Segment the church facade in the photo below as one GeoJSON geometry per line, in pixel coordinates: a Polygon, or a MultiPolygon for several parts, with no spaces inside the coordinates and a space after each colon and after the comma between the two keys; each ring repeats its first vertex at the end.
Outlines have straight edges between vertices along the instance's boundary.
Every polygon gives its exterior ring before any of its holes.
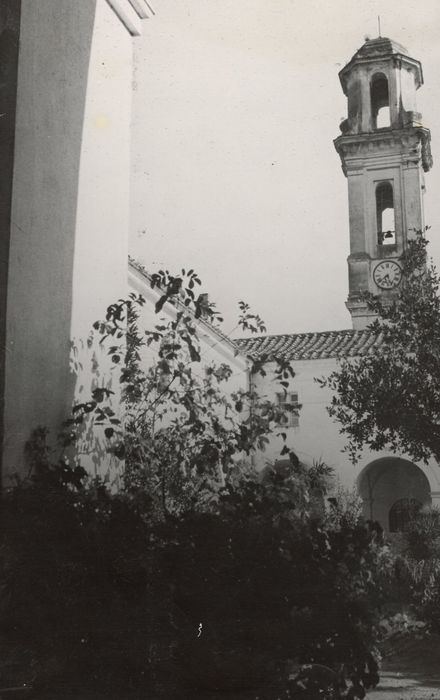
{"type": "MultiPolygon", "coordinates": [[[[289,400],[302,406],[299,415],[288,429],[290,443],[305,463],[321,459],[334,468],[343,486],[358,489],[363,501],[365,516],[380,522],[386,530],[398,529],[403,512],[410,503],[440,505],[440,468],[433,460],[428,464],[415,464],[404,454],[364,452],[357,466],[351,464],[344,450],[344,441],[337,424],[330,419],[326,410],[332,396],[315,382],[315,378],[326,377],[337,368],[340,361],[373,353],[381,342],[381,335],[367,330],[373,316],[362,296],[364,292],[371,292],[386,301],[395,295],[402,278],[402,270],[399,260],[410,238],[425,226],[423,209],[424,175],[431,168],[430,133],[423,125],[416,107],[416,91],[423,83],[422,65],[401,46],[385,37],[365,42],[339,74],[342,89],[347,97],[348,117],[340,124],[341,134],[334,141],[348,185],[350,252],[348,259],[349,292],[347,306],[352,318],[353,330],[292,335],[267,336],[238,341],[241,351],[256,357],[260,355],[281,355],[291,361],[296,374],[289,400]]],[[[259,390],[273,395],[271,378],[256,381],[259,390]]],[[[273,443],[268,454],[268,459],[275,459],[281,446],[273,443]]]]}
{"type": "MultiPolygon", "coordinates": [[[[56,431],[87,378],[72,375],[72,341],[86,338],[92,324],[115,299],[134,291],[143,294],[153,308],[155,301],[146,271],[132,262],[127,266],[130,207],[130,142],[133,38],[140,33],[142,21],[155,15],[146,0],[85,0],[79,4],[66,0],[5,0],[0,11],[0,48],[2,52],[1,112],[7,114],[0,124],[2,183],[0,190],[1,259],[0,264],[1,345],[0,374],[3,480],[23,465],[23,447],[33,428],[43,424],[56,431]]],[[[365,43],[340,72],[341,86],[347,98],[347,115],[335,144],[348,185],[350,242],[348,307],[354,328],[341,331],[253,337],[232,342],[205,323],[201,324],[202,341],[209,359],[229,362],[234,370],[235,388],[248,386],[248,357],[275,354],[290,359],[296,374],[287,399],[302,406],[286,428],[289,443],[306,464],[321,459],[334,468],[343,486],[359,489],[367,517],[379,520],[386,529],[394,529],[399,510],[407,501],[440,504],[440,470],[437,464],[415,464],[405,455],[364,453],[356,468],[348,459],[339,430],[325,411],[331,396],[314,381],[336,369],[340,360],[375,352],[382,338],[367,329],[372,317],[361,296],[365,290],[392,299],[402,279],[400,257],[414,231],[424,228],[423,204],[424,176],[432,165],[429,130],[424,127],[416,106],[416,91],[423,83],[422,66],[397,43],[381,37],[365,43]]],[[[257,391],[273,398],[276,393],[270,374],[257,380],[257,391]]],[[[259,461],[277,461],[281,446],[273,442],[259,461]]]]}

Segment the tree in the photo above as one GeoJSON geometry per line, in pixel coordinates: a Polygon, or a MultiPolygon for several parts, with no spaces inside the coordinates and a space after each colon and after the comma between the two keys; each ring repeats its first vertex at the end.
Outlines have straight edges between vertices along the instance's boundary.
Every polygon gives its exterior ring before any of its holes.
{"type": "MultiPolygon", "coordinates": [[[[0,671],[10,686],[33,684],[36,689],[55,688],[58,696],[99,690],[106,697],[206,698],[217,689],[246,691],[266,700],[294,696],[289,677],[292,662],[314,664],[312,697],[333,700],[338,697],[361,698],[378,680],[375,652],[377,613],[382,593],[376,579],[382,548],[376,532],[350,509],[340,508],[326,514],[323,506],[330,469],[319,462],[308,468],[298,460],[281,427],[285,422],[285,408],[256,393],[253,385],[232,392],[224,389],[233,370],[225,364],[205,366],[197,325],[219,317],[205,295],[194,292],[200,282],[192,269],[177,276],[162,271],[152,278],[152,286],[159,290],[156,312],[165,316],[145,331],[141,327],[144,298],[134,295],[110,305],[105,320],[95,323],[95,331],[119,372],[126,415],[119,419],[109,401],[112,392],[102,375],[86,401],[75,405],[62,437],[63,450],[78,439],[84,429],[102,434],[109,453],[126,463],[122,489],[114,492],[103,479],[90,479],[75,455],[54,462],[45,442],[45,430],[37,431],[30,451],[32,475],[3,495],[0,524],[0,649],[10,646],[0,671]],[[257,472],[250,459],[275,435],[281,436],[283,461],[257,472]],[[326,681],[318,679],[324,667],[326,681]]],[[[283,359],[261,357],[250,363],[250,374],[264,373],[267,360],[275,362],[275,380],[286,393],[294,371],[283,359]]],[[[240,324],[248,330],[264,330],[262,320],[242,302],[240,324]]],[[[298,682],[304,699],[310,696],[301,673],[298,682]]]]}
{"type": "MultiPolygon", "coordinates": [[[[158,315],[168,311],[152,328],[141,329],[141,317],[145,301],[142,296],[133,294],[109,306],[105,320],[93,324],[101,344],[105,343],[113,366],[121,368],[120,378],[125,415],[121,421],[108,404],[111,391],[104,385],[95,388],[89,400],[73,406],[73,416],[66,423],[65,444],[77,441],[79,434],[91,418],[94,430],[101,430],[105,437],[108,451],[125,461],[124,484],[126,489],[137,491],[140,487],[154,500],[158,517],[187,509],[196,502],[213,499],[238,460],[250,461],[252,455],[265,449],[272,435],[281,437],[284,444],[280,454],[297,467],[299,462],[281,427],[287,423],[286,412],[299,410],[297,405],[280,405],[257,393],[251,380],[247,388],[233,391],[226,389],[233,370],[226,363],[207,365],[202,356],[198,324],[204,320],[217,325],[222,319],[205,294],[195,292],[201,283],[194,270],[183,270],[177,277],[164,270],[152,276],[150,285],[159,292],[155,310],[158,315]]],[[[293,370],[286,360],[272,356],[250,361],[249,375],[264,374],[268,359],[275,363],[274,380],[286,396],[293,370]]],[[[253,332],[265,330],[263,322],[244,302],[240,302],[239,326],[253,332]]]]}
{"type": "Polygon", "coordinates": [[[402,281],[397,297],[387,302],[373,296],[368,297],[370,307],[376,312],[377,318],[368,328],[376,338],[372,353],[346,361],[327,378],[318,381],[334,392],[328,411],[341,425],[341,431],[347,438],[346,448],[354,462],[359,458],[360,451],[365,447],[377,451],[386,448],[409,455],[415,460],[440,459],[440,299],[438,295],[440,277],[431,261],[427,259],[427,241],[423,232],[416,232],[401,260],[403,271],[402,281]]]}

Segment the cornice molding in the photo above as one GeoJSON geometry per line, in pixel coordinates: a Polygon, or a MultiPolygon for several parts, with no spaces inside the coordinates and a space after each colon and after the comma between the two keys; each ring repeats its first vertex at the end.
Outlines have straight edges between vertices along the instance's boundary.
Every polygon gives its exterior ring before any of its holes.
{"type": "Polygon", "coordinates": [[[146,0],[129,0],[135,10],[138,14],[141,19],[146,19],[151,17],[154,13],[152,8],[146,0]]]}
{"type": "Polygon", "coordinates": [[[107,3],[129,33],[133,36],[140,36],[142,29],[142,24],[141,20],[151,17],[154,13],[149,3],[144,0],[107,0],[107,3]]]}
{"type": "Polygon", "coordinates": [[[334,140],[334,145],[341,159],[344,174],[354,166],[357,170],[361,165],[362,159],[385,158],[396,157],[408,165],[421,165],[426,173],[432,166],[432,157],[430,145],[430,130],[421,126],[416,128],[397,130],[385,130],[354,135],[341,135],[334,140]]]}
{"type": "Polygon", "coordinates": [[[347,261],[349,264],[353,262],[355,263],[360,262],[368,262],[368,264],[371,260],[371,256],[366,252],[362,251],[359,251],[352,253],[347,257],[347,261]]]}

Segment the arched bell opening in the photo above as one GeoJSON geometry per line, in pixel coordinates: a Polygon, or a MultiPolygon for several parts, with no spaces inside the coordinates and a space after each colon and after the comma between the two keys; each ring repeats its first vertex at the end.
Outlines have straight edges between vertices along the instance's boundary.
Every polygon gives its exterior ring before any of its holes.
{"type": "Polygon", "coordinates": [[[394,457],[376,460],[365,467],[358,478],[358,490],[363,502],[364,517],[378,522],[387,532],[398,532],[404,530],[407,523],[420,508],[431,503],[431,491],[429,481],[421,469],[410,461],[394,457]]]}
{"type": "Polygon", "coordinates": [[[373,130],[390,127],[391,123],[388,81],[385,75],[381,73],[373,75],[370,86],[371,100],[371,108],[372,126],[373,130]]]}
{"type": "Polygon", "coordinates": [[[381,246],[386,246],[389,251],[391,247],[396,245],[395,215],[393,186],[390,181],[379,182],[376,188],[376,208],[377,230],[377,243],[381,246]]]}

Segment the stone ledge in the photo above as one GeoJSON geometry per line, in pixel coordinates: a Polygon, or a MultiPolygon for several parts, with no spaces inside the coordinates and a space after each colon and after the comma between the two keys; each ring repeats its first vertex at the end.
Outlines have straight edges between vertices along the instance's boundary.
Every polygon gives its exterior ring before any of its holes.
{"type": "Polygon", "coordinates": [[[130,2],[137,13],[141,19],[145,19],[149,18],[155,14],[152,8],[146,0],[130,0],[130,2]]]}
{"type": "Polygon", "coordinates": [[[154,14],[150,6],[146,0],[107,0],[107,3],[127,30],[132,36],[140,36],[142,24],[141,20],[149,17],[154,14]]]}

